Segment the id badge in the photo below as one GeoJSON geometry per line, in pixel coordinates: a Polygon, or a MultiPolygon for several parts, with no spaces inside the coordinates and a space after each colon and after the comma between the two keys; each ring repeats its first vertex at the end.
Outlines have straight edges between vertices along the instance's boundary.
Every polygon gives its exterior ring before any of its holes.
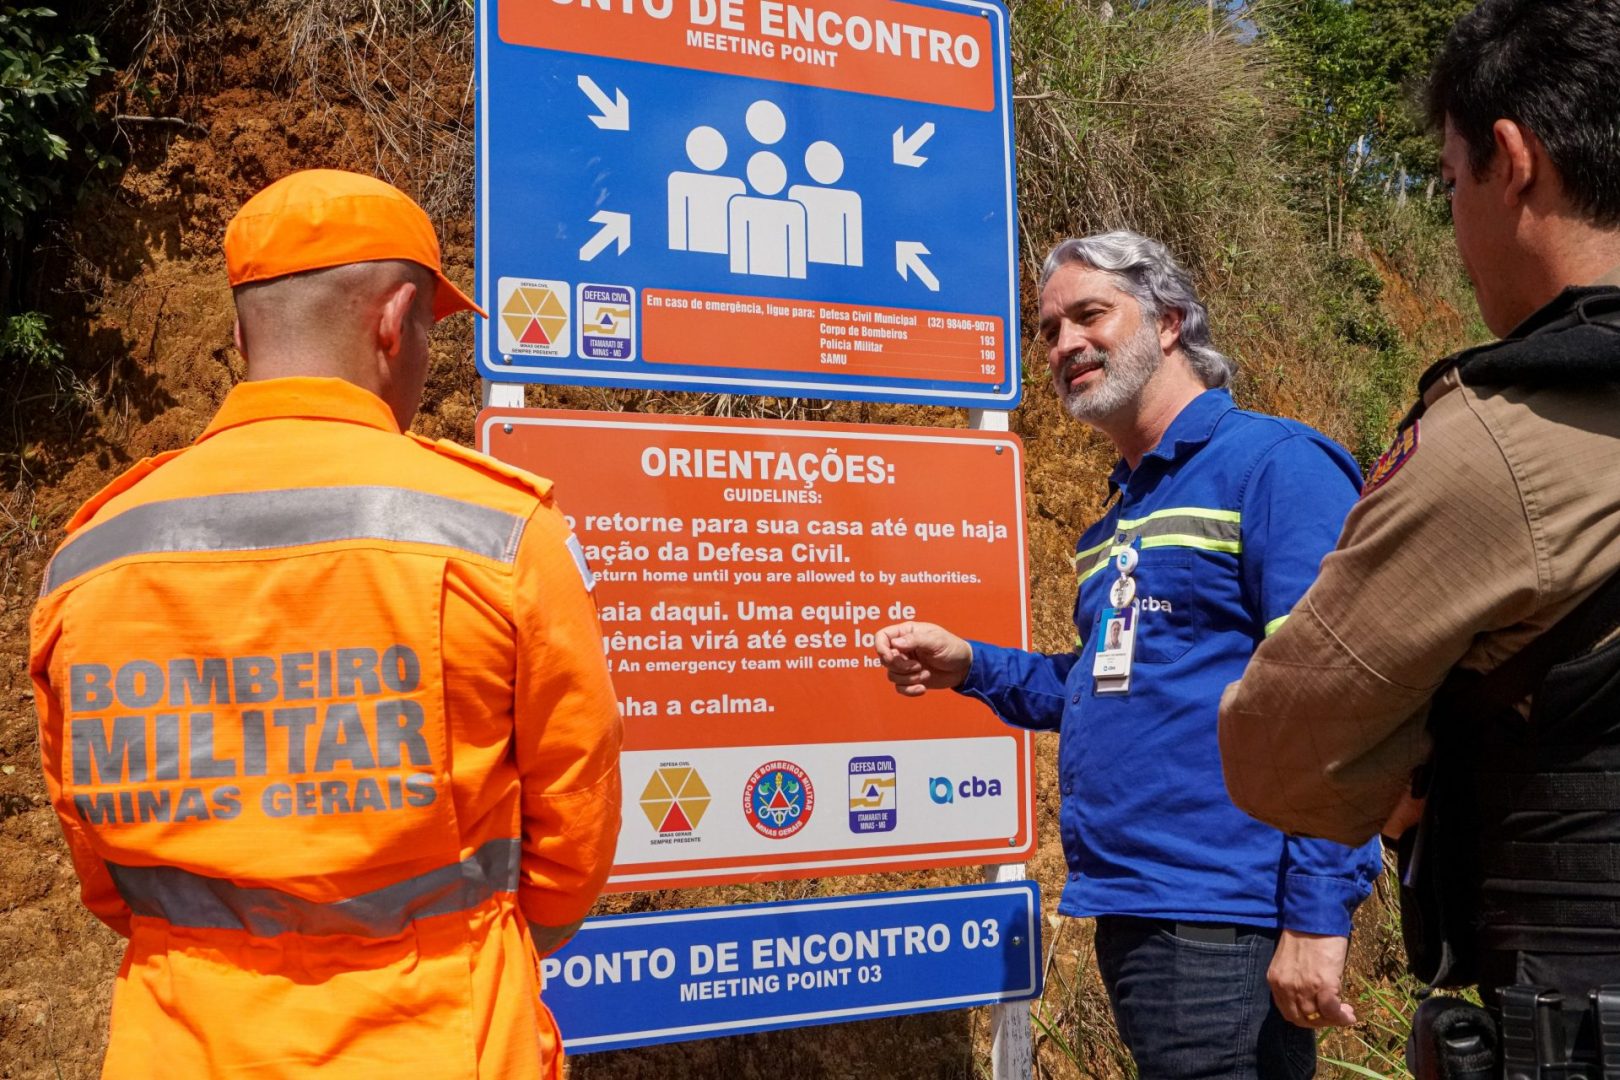
{"type": "Polygon", "coordinates": [[[1118,693],[1128,691],[1134,651],[1134,641],[1138,623],[1138,603],[1133,600],[1128,606],[1104,608],[1100,622],[1100,637],[1094,659],[1093,671],[1097,693],[1118,693]]]}

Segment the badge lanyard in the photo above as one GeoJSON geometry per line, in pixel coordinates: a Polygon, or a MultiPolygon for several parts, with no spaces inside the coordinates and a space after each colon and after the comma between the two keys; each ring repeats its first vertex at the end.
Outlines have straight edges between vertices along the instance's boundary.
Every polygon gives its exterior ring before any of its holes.
{"type": "Polygon", "coordinates": [[[1095,655],[1093,672],[1098,694],[1127,692],[1129,688],[1139,611],[1136,582],[1132,576],[1139,563],[1139,553],[1134,547],[1123,546],[1114,548],[1112,561],[1119,577],[1110,585],[1108,594],[1109,606],[1104,609],[1100,620],[1101,634],[1095,655]]]}

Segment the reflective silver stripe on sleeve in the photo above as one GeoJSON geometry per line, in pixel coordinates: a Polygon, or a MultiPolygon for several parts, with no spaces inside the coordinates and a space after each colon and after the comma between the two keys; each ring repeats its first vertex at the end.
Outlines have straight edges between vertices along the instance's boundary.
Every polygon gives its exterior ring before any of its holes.
{"type": "Polygon", "coordinates": [[[560,948],[573,938],[583,924],[583,919],[563,927],[551,927],[531,921],[528,923],[532,942],[537,953],[544,956],[560,948]]]}
{"type": "Polygon", "coordinates": [[[344,935],[365,938],[388,938],[402,933],[413,920],[472,909],[499,893],[516,891],[519,865],[519,840],[504,839],[487,842],[467,859],[355,897],[326,903],[306,900],[273,888],[239,886],[225,879],[208,877],[171,867],[136,867],[107,863],[117,889],[135,914],[163,919],[176,927],[244,931],[259,938],[294,933],[307,936],[344,935]]]}
{"type": "Polygon", "coordinates": [[[349,540],[367,539],[443,546],[508,563],[514,561],[525,523],[523,517],[473,503],[409,489],[377,486],[349,486],[288,489],[191,497],[139,505],[76,536],[55,555],[47,570],[44,593],[106,564],[130,556],[165,553],[254,551],[349,540]]]}

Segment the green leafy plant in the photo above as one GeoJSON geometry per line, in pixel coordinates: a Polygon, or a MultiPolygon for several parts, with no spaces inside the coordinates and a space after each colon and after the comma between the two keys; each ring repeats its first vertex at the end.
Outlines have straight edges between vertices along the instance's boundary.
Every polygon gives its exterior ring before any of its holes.
{"type": "Polygon", "coordinates": [[[65,32],[56,22],[57,14],[48,8],[0,5],[0,181],[0,234],[19,238],[29,215],[41,209],[47,199],[60,192],[60,164],[68,159],[74,143],[91,121],[90,80],[109,69],[93,38],[86,34],[65,32]]]}
{"type": "Polygon", "coordinates": [[[48,319],[41,312],[29,311],[0,320],[0,358],[12,365],[19,365],[25,368],[48,369],[60,364],[65,358],[64,349],[48,333],[48,319]]]}

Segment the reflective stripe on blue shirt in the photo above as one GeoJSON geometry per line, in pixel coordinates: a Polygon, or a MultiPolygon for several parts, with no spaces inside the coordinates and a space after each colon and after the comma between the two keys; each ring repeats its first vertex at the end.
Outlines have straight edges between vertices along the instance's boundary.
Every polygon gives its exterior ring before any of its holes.
{"type": "Polygon", "coordinates": [[[1346,451],[1303,424],[1236,409],[1226,390],[1210,390],[1186,406],[1133,473],[1122,461],[1109,480],[1120,496],[1075,545],[1077,650],[1049,656],[974,642],[973,664],[961,691],[985,702],[1010,724],[1059,731],[1060,828],[1070,872],[1059,909],[1073,915],[1119,914],[1288,928],[1322,934],[1348,934],[1352,910],[1368,895],[1382,862],[1376,841],[1360,849],[1289,837],[1241,813],[1226,795],[1217,745],[1217,703],[1225,686],[1239,678],[1255,646],[1284,619],[1312,581],[1359,491],[1359,472],[1346,451]],[[1140,621],[1129,693],[1097,695],[1091,671],[1116,548],[1136,547],[1140,621]]]}

